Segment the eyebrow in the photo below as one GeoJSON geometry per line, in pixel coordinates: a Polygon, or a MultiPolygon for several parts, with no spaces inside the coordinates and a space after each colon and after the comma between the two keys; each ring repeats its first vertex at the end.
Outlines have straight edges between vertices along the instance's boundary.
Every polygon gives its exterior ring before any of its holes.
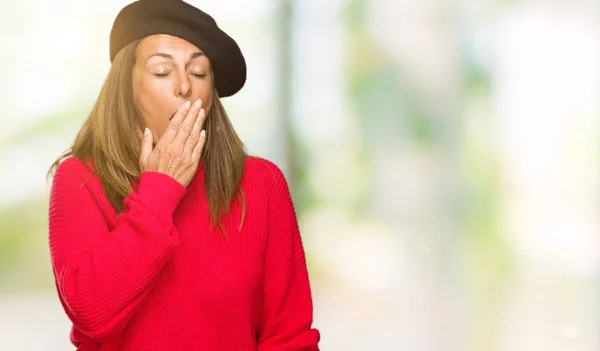
{"type": "MultiPolygon", "coordinates": [[[[146,63],[150,58],[157,56],[162,57],[168,59],[173,59],[173,56],[169,54],[160,52],[151,55],[146,59],[146,63]]],[[[194,59],[200,57],[205,56],[205,54],[201,52],[197,52],[190,54],[189,60],[194,59]]]]}

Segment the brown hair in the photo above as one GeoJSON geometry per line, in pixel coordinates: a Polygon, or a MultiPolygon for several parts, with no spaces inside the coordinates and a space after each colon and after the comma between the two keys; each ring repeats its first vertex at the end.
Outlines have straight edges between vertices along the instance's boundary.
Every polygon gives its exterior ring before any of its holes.
{"type": "MultiPolygon", "coordinates": [[[[98,177],[107,198],[118,214],[124,211],[123,201],[132,190],[132,182],[140,175],[139,158],[141,147],[137,132],[142,126],[133,99],[132,77],[136,51],[139,40],[128,45],[117,54],[90,114],[83,124],[70,148],[61,155],[50,167],[48,174],[49,177],[64,159],[70,156],[76,157],[92,169],[98,177]],[[86,160],[92,159],[93,167],[86,160]]],[[[204,186],[209,206],[211,225],[216,225],[225,232],[220,218],[228,211],[235,197],[243,208],[239,231],[243,225],[246,209],[245,196],[240,186],[246,155],[245,147],[232,125],[215,89],[212,95],[212,107],[203,126],[208,136],[202,152],[203,165],[205,172],[205,182],[204,186]]]]}

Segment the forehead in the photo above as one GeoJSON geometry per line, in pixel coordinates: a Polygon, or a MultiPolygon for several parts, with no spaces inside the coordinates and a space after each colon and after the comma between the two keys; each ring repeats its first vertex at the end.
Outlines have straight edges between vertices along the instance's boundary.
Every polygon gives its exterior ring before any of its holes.
{"type": "Polygon", "coordinates": [[[181,38],[165,34],[157,34],[146,37],[140,41],[137,51],[139,55],[144,57],[160,52],[175,54],[182,53],[187,56],[192,53],[199,52],[203,52],[193,44],[181,38]]]}

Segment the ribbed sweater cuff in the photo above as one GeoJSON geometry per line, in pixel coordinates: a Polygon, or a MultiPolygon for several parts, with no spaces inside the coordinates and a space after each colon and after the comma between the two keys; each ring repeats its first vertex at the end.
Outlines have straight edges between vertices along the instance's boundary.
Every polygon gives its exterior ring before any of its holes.
{"type": "Polygon", "coordinates": [[[166,215],[172,216],[179,203],[188,190],[173,178],[163,173],[150,171],[141,174],[139,179],[138,196],[145,201],[145,203],[158,212],[163,213],[166,215]]]}

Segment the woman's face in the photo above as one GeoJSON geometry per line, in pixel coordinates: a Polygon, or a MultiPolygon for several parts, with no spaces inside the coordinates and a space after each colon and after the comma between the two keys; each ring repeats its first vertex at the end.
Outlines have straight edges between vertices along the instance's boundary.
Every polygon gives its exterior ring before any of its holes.
{"type": "Polygon", "coordinates": [[[133,92],[134,100],[143,123],[153,132],[155,142],[160,138],[177,110],[188,100],[192,102],[198,99],[202,99],[202,106],[205,110],[207,116],[210,111],[213,88],[213,76],[209,60],[202,51],[192,44],[180,38],[163,34],[159,34],[146,37],[138,44],[133,72],[133,92]]]}

